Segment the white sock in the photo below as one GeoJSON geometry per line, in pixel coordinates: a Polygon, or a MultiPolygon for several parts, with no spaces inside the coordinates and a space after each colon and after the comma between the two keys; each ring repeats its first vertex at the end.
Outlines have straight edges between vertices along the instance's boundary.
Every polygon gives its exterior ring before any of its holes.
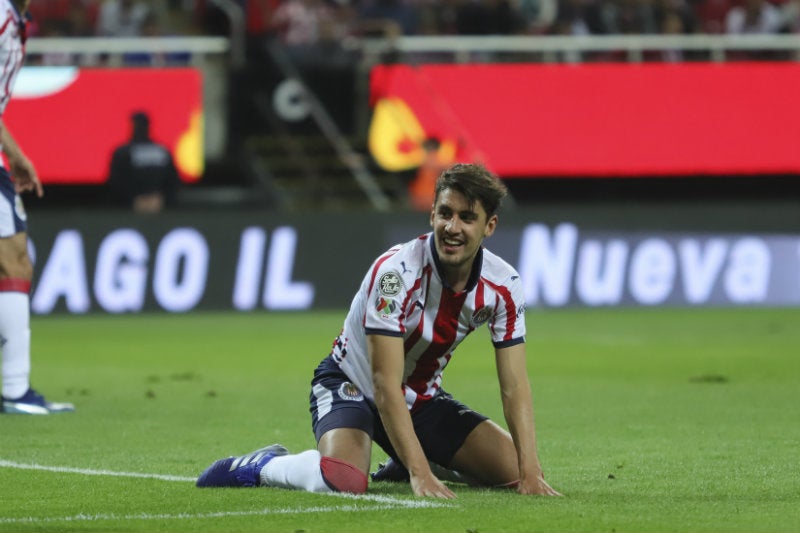
{"type": "Polygon", "coordinates": [[[309,492],[326,493],[334,491],[324,482],[320,468],[321,454],[316,450],[309,450],[302,453],[275,457],[267,463],[260,473],[260,479],[262,484],[275,487],[304,490],[309,492]]]}
{"type": "Polygon", "coordinates": [[[29,389],[30,361],[30,316],[29,297],[27,293],[8,291],[0,291],[0,347],[2,351],[2,396],[11,399],[16,399],[23,395],[29,389]]]}

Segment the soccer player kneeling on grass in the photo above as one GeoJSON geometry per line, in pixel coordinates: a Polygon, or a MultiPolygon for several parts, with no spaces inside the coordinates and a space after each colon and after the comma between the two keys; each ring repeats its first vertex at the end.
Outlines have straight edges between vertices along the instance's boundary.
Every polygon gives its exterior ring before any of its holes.
{"type": "Polygon", "coordinates": [[[392,458],[373,476],[373,480],[408,479],[415,495],[448,498],[456,496],[441,480],[462,480],[474,485],[513,488],[521,494],[559,495],[544,479],[537,453],[532,399],[526,366],[524,296],[518,273],[506,262],[482,246],[483,240],[493,234],[498,222],[497,210],[508,191],[496,177],[479,165],[457,164],[444,171],[437,180],[430,221],[432,231],[388,250],[374,261],[363,280],[331,352],[316,368],[311,384],[310,404],[317,449],[295,454],[276,444],[242,456],[217,460],[198,477],[197,487],[239,487],[272,486],[318,492],[365,493],[374,441],[392,458]],[[453,398],[442,387],[442,374],[462,339],[482,324],[488,324],[493,346],[507,430],[453,398]]]}

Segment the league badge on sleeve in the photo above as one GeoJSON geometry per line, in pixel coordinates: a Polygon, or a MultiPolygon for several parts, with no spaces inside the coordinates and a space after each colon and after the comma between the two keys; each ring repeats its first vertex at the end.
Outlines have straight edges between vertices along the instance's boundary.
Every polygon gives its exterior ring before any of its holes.
{"type": "Polygon", "coordinates": [[[382,318],[391,318],[395,313],[399,307],[396,301],[382,297],[378,297],[376,301],[376,309],[379,313],[382,318]]]}

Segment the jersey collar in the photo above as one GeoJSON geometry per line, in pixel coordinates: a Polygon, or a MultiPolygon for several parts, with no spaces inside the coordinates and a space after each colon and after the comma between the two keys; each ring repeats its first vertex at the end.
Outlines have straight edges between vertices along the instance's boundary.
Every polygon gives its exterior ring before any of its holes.
{"type": "MultiPolygon", "coordinates": [[[[473,261],[472,267],[469,278],[465,287],[464,292],[468,292],[474,289],[477,284],[481,274],[481,270],[483,262],[483,248],[481,245],[473,261]]],[[[444,275],[443,269],[437,252],[435,246],[435,239],[432,231],[428,237],[430,251],[436,271],[442,282],[443,286],[451,290],[452,288],[444,275]]]]}

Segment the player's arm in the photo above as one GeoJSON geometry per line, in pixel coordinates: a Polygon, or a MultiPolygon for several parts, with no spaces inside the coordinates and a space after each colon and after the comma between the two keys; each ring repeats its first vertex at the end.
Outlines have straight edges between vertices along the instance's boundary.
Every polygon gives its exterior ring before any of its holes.
{"type": "Polygon", "coordinates": [[[538,456],[536,444],[532,395],[527,373],[525,343],[496,349],[496,363],[505,419],[514,442],[517,453],[520,477],[517,492],[524,494],[559,495],[544,479],[538,456]]]}
{"type": "Polygon", "coordinates": [[[402,381],[404,361],[403,338],[376,334],[368,334],[367,341],[371,364],[376,405],[389,438],[400,459],[409,472],[412,489],[416,496],[431,496],[445,498],[454,498],[455,494],[438,479],[433,474],[415,432],[402,390],[402,381]]]}
{"type": "Polygon", "coordinates": [[[43,188],[35,168],[31,162],[24,153],[15,140],[5,123],[0,122],[0,141],[4,152],[8,161],[10,174],[14,178],[15,188],[17,192],[34,191],[38,197],[43,197],[43,188]]]}

